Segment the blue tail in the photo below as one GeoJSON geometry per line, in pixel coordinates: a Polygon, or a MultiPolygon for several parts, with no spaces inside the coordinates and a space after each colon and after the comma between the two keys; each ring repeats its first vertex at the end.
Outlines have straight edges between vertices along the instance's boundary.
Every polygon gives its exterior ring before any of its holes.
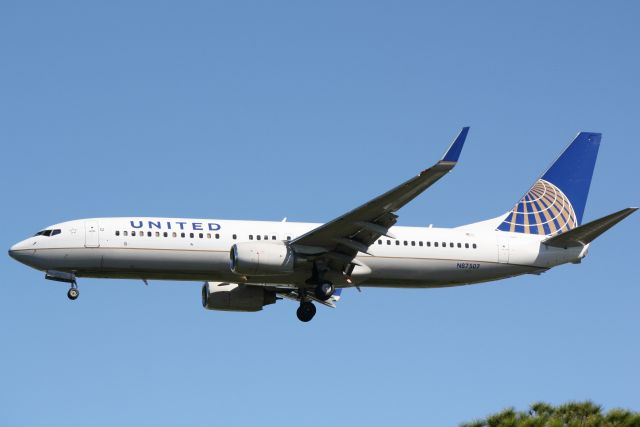
{"type": "Polygon", "coordinates": [[[558,234],[576,227],[581,224],[601,138],[601,133],[580,132],[576,137],[553,164],[520,200],[508,214],[504,221],[498,226],[497,230],[530,234],[547,235],[558,234]]]}

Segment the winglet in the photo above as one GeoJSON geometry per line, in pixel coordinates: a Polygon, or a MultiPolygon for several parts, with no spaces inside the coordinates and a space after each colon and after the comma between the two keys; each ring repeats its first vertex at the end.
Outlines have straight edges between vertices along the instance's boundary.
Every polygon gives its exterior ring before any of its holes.
{"type": "Polygon", "coordinates": [[[458,161],[460,155],[468,133],[470,127],[463,127],[462,129],[456,138],[442,158],[441,161],[446,162],[452,162],[454,163],[458,161]]]}

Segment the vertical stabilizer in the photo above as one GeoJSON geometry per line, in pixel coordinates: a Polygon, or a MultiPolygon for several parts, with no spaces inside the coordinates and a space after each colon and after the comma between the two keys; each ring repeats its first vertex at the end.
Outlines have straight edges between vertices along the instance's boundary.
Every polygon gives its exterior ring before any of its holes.
{"type": "Polygon", "coordinates": [[[503,231],[543,235],[555,235],[574,228],[581,224],[601,138],[601,133],[580,132],[576,137],[552,165],[534,184],[507,215],[505,219],[496,229],[503,231]]]}

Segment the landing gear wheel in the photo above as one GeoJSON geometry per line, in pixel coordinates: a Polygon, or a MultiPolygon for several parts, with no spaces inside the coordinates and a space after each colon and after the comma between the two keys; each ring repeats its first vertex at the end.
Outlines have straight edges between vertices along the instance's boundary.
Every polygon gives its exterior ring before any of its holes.
{"type": "Polygon", "coordinates": [[[313,319],[316,313],[316,308],[313,303],[309,301],[304,301],[306,302],[301,302],[296,314],[299,320],[303,322],[308,322],[313,319]]]}
{"type": "Polygon", "coordinates": [[[77,288],[73,288],[73,287],[69,289],[67,293],[67,297],[71,300],[75,300],[78,298],[79,294],[79,290],[77,288]]]}
{"type": "Polygon", "coordinates": [[[328,300],[334,294],[335,290],[334,285],[330,282],[324,282],[318,285],[317,285],[314,291],[315,297],[322,301],[328,300]]]}

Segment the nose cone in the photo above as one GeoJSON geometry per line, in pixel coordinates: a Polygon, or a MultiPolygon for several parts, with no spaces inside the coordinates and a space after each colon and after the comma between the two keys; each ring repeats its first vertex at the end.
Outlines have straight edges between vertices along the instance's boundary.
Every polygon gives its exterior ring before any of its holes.
{"type": "Polygon", "coordinates": [[[16,258],[18,251],[18,244],[15,244],[10,248],[8,252],[9,256],[15,259],[18,259],[16,258]]]}
{"type": "Polygon", "coordinates": [[[20,241],[22,242],[17,243],[10,248],[8,252],[9,256],[18,261],[26,264],[26,261],[30,256],[33,251],[28,249],[27,244],[26,246],[25,241],[20,241]]]}

